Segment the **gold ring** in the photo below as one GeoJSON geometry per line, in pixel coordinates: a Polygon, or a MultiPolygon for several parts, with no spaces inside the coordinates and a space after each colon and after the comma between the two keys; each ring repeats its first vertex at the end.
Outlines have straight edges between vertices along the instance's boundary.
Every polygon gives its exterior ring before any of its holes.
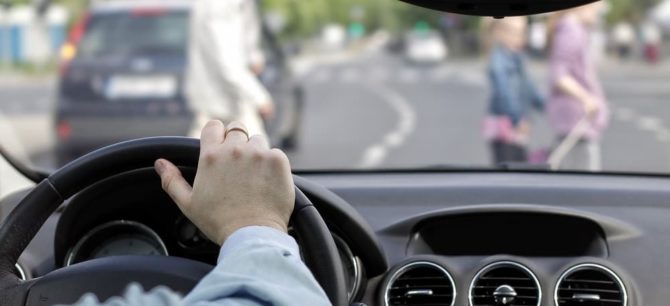
{"type": "Polygon", "coordinates": [[[249,135],[247,131],[245,129],[238,127],[235,127],[227,129],[224,135],[224,138],[227,138],[229,133],[233,131],[238,131],[242,133],[246,136],[247,140],[249,139],[249,135]]]}

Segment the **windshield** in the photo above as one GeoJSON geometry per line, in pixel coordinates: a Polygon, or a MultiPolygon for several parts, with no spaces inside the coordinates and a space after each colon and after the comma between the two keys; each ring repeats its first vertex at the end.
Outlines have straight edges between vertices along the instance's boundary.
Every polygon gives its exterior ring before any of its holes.
{"type": "MultiPolygon", "coordinates": [[[[252,132],[267,135],[273,145],[287,151],[294,170],[449,169],[500,169],[532,167],[557,170],[670,173],[670,71],[668,45],[670,29],[670,1],[608,1],[578,9],[523,18],[492,19],[441,13],[394,1],[358,0],[301,1],[263,0],[254,5],[230,7],[223,1],[109,1],[55,1],[44,14],[10,21],[14,34],[1,51],[0,116],[3,123],[1,143],[9,151],[41,169],[54,169],[94,149],[128,139],[162,135],[197,136],[199,129],[208,119],[243,120],[252,132]]],[[[35,9],[31,6],[18,4],[2,8],[8,14],[35,9]]]]}

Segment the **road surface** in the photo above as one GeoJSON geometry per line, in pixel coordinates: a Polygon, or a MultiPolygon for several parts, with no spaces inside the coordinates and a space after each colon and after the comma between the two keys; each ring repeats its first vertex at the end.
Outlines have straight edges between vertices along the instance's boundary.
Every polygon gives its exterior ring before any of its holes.
{"type": "MultiPolygon", "coordinates": [[[[422,66],[408,64],[403,59],[380,50],[374,50],[311,65],[302,76],[307,98],[299,149],[288,154],[295,169],[416,168],[442,165],[476,167],[489,166],[489,152],[480,135],[480,125],[488,95],[483,60],[450,60],[440,65],[422,66]]],[[[603,141],[604,168],[613,171],[670,172],[670,86],[666,85],[670,72],[668,68],[647,69],[639,64],[608,65],[602,72],[604,84],[612,105],[612,123],[603,141]]],[[[53,130],[50,120],[56,81],[50,78],[35,80],[5,80],[0,78],[0,112],[13,127],[24,148],[39,166],[50,167],[53,163],[48,153],[52,145],[53,130]]],[[[554,138],[541,115],[535,115],[532,148],[545,148],[554,144],[554,138]]],[[[546,72],[542,63],[533,63],[531,72],[544,85],[546,72]]]]}
{"type": "MultiPolygon", "coordinates": [[[[314,68],[304,79],[308,98],[302,147],[300,151],[291,154],[293,164],[299,168],[412,168],[438,165],[453,166],[490,166],[489,152],[479,133],[489,93],[482,60],[450,61],[436,67],[420,67],[406,63],[400,58],[377,52],[341,63],[314,68]]],[[[651,69],[639,63],[618,64],[613,62],[602,69],[603,82],[612,106],[612,123],[603,140],[604,168],[611,171],[670,172],[670,106],[667,101],[670,96],[670,87],[666,85],[670,72],[667,68],[651,69]]],[[[555,144],[555,138],[541,114],[533,116],[534,134],[530,145],[535,149],[548,148],[555,144]]],[[[541,63],[531,63],[531,72],[546,93],[546,67],[541,63]]]]}

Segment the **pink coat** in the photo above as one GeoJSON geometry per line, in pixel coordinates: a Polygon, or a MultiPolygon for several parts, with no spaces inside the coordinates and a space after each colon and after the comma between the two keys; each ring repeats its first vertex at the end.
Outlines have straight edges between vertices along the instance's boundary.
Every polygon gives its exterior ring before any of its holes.
{"type": "Polygon", "coordinates": [[[609,119],[609,110],[603,90],[597,75],[595,64],[592,58],[589,37],[588,29],[578,22],[575,18],[568,15],[564,17],[557,24],[553,38],[550,59],[550,94],[547,109],[547,114],[551,125],[560,136],[567,135],[572,129],[586,114],[582,103],[573,97],[566,94],[556,87],[556,81],[568,74],[596,98],[596,102],[600,105],[600,111],[594,119],[589,129],[587,129],[584,138],[589,139],[597,139],[601,137],[603,130],[607,127],[609,119]]]}

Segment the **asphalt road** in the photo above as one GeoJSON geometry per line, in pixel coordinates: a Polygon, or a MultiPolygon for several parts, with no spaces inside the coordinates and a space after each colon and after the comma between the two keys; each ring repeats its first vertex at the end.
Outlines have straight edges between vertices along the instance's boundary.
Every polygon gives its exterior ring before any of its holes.
{"type": "MultiPolygon", "coordinates": [[[[461,61],[451,60],[439,66],[423,67],[407,63],[401,58],[382,53],[372,53],[340,63],[315,68],[304,78],[308,97],[302,149],[291,155],[295,167],[313,169],[324,168],[413,168],[439,165],[477,167],[490,165],[489,150],[479,134],[489,92],[485,77],[483,61],[473,60],[461,61]]],[[[651,68],[641,63],[624,63],[608,62],[602,70],[603,82],[612,107],[612,123],[603,140],[603,163],[605,169],[613,171],[670,172],[670,88],[666,85],[670,75],[668,67],[651,68]]],[[[533,115],[534,133],[530,144],[533,150],[553,147],[556,139],[541,114],[533,115]]],[[[541,61],[530,64],[531,72],[546,93],[546,67],[541,61]]]]}
{"type": "MultiPolygon", "coordinates": [[[[316,62],[304,71],[303,80],[307,98],[299,149],[289,154],[295,169],[406,168],[428,167],[440,165],[478,167],[490,165],[488,148],[480,136],[481,119],[485,109],[488,93],[483,62],[479,60],[450,60],[440,65],[420,66],[407,63],[401,58],[379,50],[346,56],[320,64],[316,62]]],[[[615,171],[670,172],[670,86],[666,85],[670,74],[669,68],[648,69],[637,63],[609,64],[602,72],[604,84],[613,109],[612,123],[603,141],[604,168],[615,171]]],[[[52,79],[26,80],[0,80],[0,118],[10,125],[16,138],[36,163],[43,167],[52,166],[48,152],[51,146],[52,130],[50,120],[55,83],[52,79]]],[[[554,137],[541,115],[535,115],[532,148],[545,148],[554,144],[554,137]]],[[[542,63],[533,63],[531,73],[544,85],[546,72],[542,63]]]]}

